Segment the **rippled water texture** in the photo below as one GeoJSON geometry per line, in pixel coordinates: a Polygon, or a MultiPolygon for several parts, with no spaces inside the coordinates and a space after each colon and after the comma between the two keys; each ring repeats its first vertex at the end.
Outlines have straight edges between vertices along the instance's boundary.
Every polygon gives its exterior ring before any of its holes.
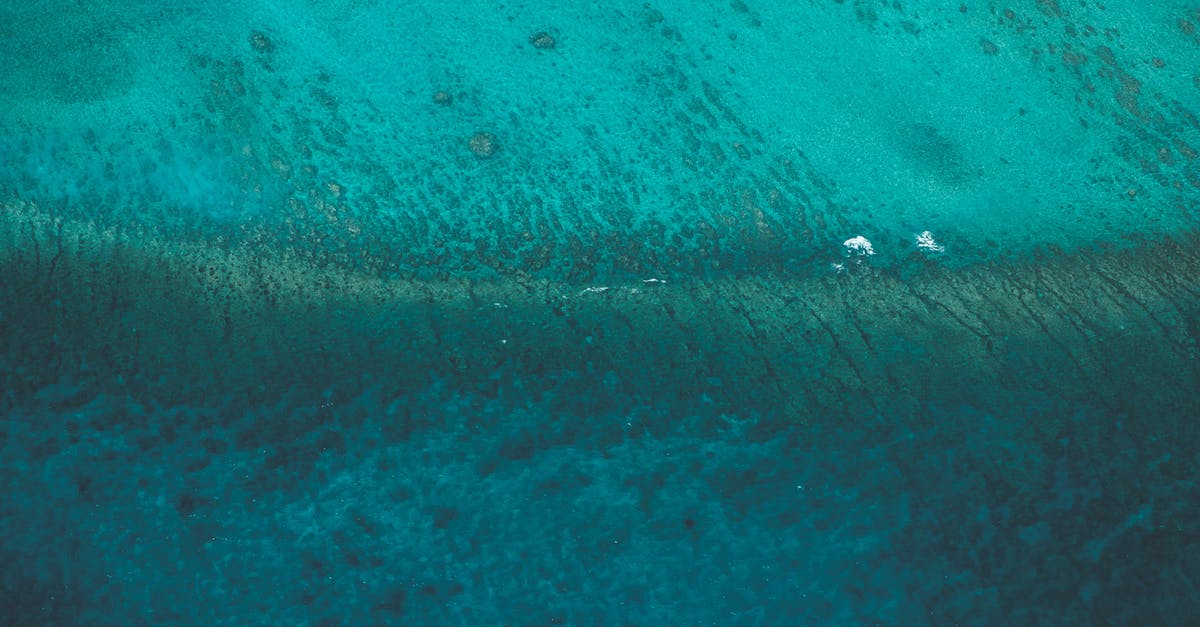
{"type": "Polygon", "coordinates": [[[289,0],[270,3],[10,3],[0,10],[0,559],[0,623],[17,625],[262,624],[997,624],[1189,624],[1200,616],[1200,230],[1200,9],[1183,2],[879,2],[873,1],[506,4],[289,0]]]}

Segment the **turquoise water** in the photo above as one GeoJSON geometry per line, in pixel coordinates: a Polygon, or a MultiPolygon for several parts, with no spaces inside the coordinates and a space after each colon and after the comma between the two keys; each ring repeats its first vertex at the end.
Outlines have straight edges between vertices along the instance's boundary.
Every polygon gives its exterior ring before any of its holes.
{"type": "Polygon", "coordinates": [[[891,3],[874,1],[502,4],[292,0],[264,3],[10,3],[0,9],[0,511],[0,623],[18,625],[295,624],[1182,625],[1200,618],[1200,117],[1200,10],[1186,2],[891,3]]]}

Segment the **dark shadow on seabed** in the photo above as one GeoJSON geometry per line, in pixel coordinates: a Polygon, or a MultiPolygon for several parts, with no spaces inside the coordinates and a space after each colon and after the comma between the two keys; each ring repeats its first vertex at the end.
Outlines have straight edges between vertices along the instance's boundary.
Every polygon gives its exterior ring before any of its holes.
{"type": "MultiPolygon", "coordinates": [[[[317,267],[270,245],[226,250],[51,218],[29,205],[6,205],[0,229],[0,293],[6,408],[22,407],[56,381],[131,396],[159,406],[215,406],[232,413],[285,402],[329,406],[367,391],[395,399],[436,384],[513,403],[546,402],[556,409],[499,445],[495,464],[567,445],[602,450],[633,436],[616,424],[586,417],[662,404],[689,409],[648,415],[635,436],[722,438],[733,416],[750,442],[783,436],[800,450],[846,447],[848,441],[885,442],[896,472],[891,490],[911,493],[917,502],[947,499],[946,475],[980,492],[958,495],[966,502],[1001,500],[1014,512],[1013,529],[1035,526],[1065,466],[1083,485],[1102,485],[1102,496],[1077,513],[1097,529],[1129,527],[1146,507],[1154,508],[1156,525],[1137,541],[1158,547],[1139,560],[1105,546],[1115,539],[1083,534],[1076,539],[1092,563],[1042,563],[1048,578],[1095,570],[1116,574],[1096,586],[1122,589],[1129,576],[1153,579],[1163,594],[1138,602],[1151,613],[1189,601],[1186,583],[1193,572],[1195,502],[1178,498],[1195,488],[1153,488],[1146,476],[1112,461],[1132,455],[1160,480],[1191,482],[1200,448],[1200,360],[1200,241],[1195,234],[1159,239],[1121,250],[1092,250],[955,270],[929,266],[902,281],[888,271],[868,269],[814,278],[768,276],[613,285],[591,289],[519,275],[493,280],[386,280],[331,266],[317,267]],[[961,467],[952,460],[956,447],[980,445],[989,453],[961,467]]],[[[283,428],[257,425],[237,436],[238,447],[269,447],[281,456],[277,470],[300,482],[313,462],[299,444],[331,429],[329,412],[302,414],[283,428]]],[[[941,528],[943,547],[914,537],[912,551],[931,551],[981,567],[955,539],[974,524],[946,506],[929,504],[916,515],[941,528]]],[[[1014,579],[1012,563],[988,566],[992,583],[1017,606],[1030,581],[1014,579]]],[[[437,419],[409,418],[385,436],[400,440],[438,428],[437,419]]],[[[171,430],[196,435],[212,425],[180,421],[171,430]]],[[[342,416],[335,429],[352,432],[358,418],[342,416]]]]}

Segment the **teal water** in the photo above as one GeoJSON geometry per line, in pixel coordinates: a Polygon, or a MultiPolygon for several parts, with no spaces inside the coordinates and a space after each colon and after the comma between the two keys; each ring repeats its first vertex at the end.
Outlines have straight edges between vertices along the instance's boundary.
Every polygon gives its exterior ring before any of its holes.
{"type": "Polygon", "coordinates": [[[1187,625],[1200,618],[1200,231],[1200,9],[1186,2],[762,2],[506,4],[288,0],[270,3],[8,3],[0,9],[0,477],[0,623],[16,625],[339,624],[1187,625]]]}

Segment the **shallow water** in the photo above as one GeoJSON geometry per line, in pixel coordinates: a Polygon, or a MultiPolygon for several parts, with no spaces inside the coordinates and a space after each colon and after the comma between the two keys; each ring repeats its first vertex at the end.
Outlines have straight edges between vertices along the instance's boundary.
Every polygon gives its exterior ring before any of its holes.
{"type": "Polygon", "coordinates": [[[484,3],[295,2],[264,4],[38,4],[0,11],[0,184],[0,486],[1,615],[7,624],[1185,624],[1199,615],[1200,339],[1200,13],[1183,3],[880,3],[872,2],[495,5],[484,3]]]}

